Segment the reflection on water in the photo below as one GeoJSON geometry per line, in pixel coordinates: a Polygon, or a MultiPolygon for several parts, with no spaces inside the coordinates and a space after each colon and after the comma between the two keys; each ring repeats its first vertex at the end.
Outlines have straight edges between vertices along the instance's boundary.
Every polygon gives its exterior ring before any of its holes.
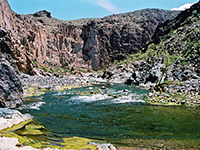
{"type": "Polygon", "coordinates": [[[50,131],[63,137],[76,136],[107,140],[111,142],[123,143],[123,140],[130,139],[200,139],[200,108],[189,108],[177,106],[166,107],[164,106],[155,106],[147,105],[143,99],[145,94],[149,92],[138,88],[134,86],[129,86],[121,84],[115,84],[113,85],[106,85],[105,89],[98,85],[94,86],[93,88],[89,87],[78,88],[60,92],[49,92],[42,96],[42,100],[38,102],[30,102],[22,106],[21,108],[23,112],[30,113],[36,118],[36,121],[42,124],[50,131]],[[33,105],[40,109],[34,109],[33,105]]]}

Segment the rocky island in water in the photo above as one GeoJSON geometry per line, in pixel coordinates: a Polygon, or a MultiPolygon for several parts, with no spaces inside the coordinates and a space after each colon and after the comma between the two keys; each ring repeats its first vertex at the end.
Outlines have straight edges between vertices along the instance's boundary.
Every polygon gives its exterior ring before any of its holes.
{"type": "Polygon", "coordinates": [[[145,9],[127,13],[113,15],[102,18],[65,21],[53,18],[50,12],[44,10],[28,15],[17,14],[11,10],[7,0],[0,0],[0,121],[0,150],[30,150],[34,149],[55,150],[59,149],[68,150],[116,150],[149,149],[200,149],[200,62],[200,1],[184,11],[173,11],[157,9],[145,9]]]}

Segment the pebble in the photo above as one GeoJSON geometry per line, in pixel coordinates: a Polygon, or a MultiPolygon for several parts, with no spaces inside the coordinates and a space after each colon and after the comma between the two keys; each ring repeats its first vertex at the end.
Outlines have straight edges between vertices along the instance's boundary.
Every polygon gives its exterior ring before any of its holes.
{"type": "Polygon", "coordinates": [[[94,88],[92,87],[87,88],[90,90],[91,90],[94,88]]]}
{"type": "Polygon", "coordinates": [[[168,98],[171,97],[167,94],[163,94],[163,96],[168,98]]]}
{"type": "Polygon", "coordinates": [[[114,98],[115,98],[119,97],[116,95],[111,96],[114,98]]]}
{"type": "Polygon", "coordinates": [[[183,106],[186,102],[187,101],[181,101],[181,103],[183,106]]]}
{"type": "Polygon", "coordinates": [[[128,92],[128,89],[124,89],[123,92],[128,92]]]}
{"type": "Polygon", "coordinates": [[[106,89],[106,87],[104,86],[102,86],[101,89],[106,89]]]}
{"type": "Polygon", "coordinates": [[[155,95],[152,93],[147,94],[150,96],[148,97],[153,97],[155,95]]]}
{"type": "Polygon", "coordinates": [[[22,75],[21,79],[20,79],[23,85],[31,87],[38,87],[40,89],[47,88],[55,90],[59,90],[61,88],[59,87],[68,86],[78,86],[89,85],[89,82],[87,83],[86,79],[82,78],[78,79],[77,80],[75,76],[67,76],[60,78],[62,77],[58,77],[52,76],[53,77],[46,76],[48,77],[42,76],[29,76],[25,78],[22,75]]]}
{"type": "Polygon", "coordinates": [[[115,146],[109,143],[110,144],[100,144],[93,142],[88,142],[88,144],[97,146],[97,150],[117,150],[115,146]]]}

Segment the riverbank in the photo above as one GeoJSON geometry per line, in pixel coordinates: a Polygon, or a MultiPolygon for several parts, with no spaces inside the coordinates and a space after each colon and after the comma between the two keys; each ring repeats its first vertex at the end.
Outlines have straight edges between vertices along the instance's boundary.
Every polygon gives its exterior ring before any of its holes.
{"type": "MultiPolygon", "coordinates": [[[[40,77],[40,76],[24,78],[28,80],[25,82],[23,82],[23,86],[24,85],[29,82],[29,83],[33,83],[36,81],[40,87],[38,88],[37,86],[37,89],[42,89],[40,88],[45,87],[43,85],[48,82],[48,84],[46,84],[47,91],[50,90],[55,90],[55,93],[54,98],[58,97],[62,98],[62,96],[65,100],[64,96],[66,96],[65,92],[59,91],[59,88],[54,88],[60,86],[60,87],[62,91],[61,85],[63,78],[69,78],[66,80],[70,81],[71,80],[76,82],[71,82],[74,83],[78,83],[76,84],[70,84],[68,85],[83,87],[81,86],[85,86],[92,85],[88,87],[84,87],[83,90],[84,88],[83,92],[78,92],[78,89],[80,88],[75,89],[75,92],[79,95],[86,99],[90,98],[90,96],[95,95],[95,91],[97,91],[101,88],[101,92],[97,93],[98,96],[98,94],[102,95],[103,94],[105,97],[105,94],[108,95],[108,99],[109,98],[111,99],[107,102],[114,102],[112,103],[118,102],[116,103],[122,102],[127,103],[128,100],[132,101],[133,99],[131,96],[129,100],[129,97],[125,97],[128,98],[128,99],[124,99],[123,95],[124,93],[126,95],[127,92],[131,93],[135,91],[135,87],[133,90],[133,91],[126,90],[127,87],[127,90],[129,86],[117,90],[122,92],[121,96],[121,98],[119,93],[114,93],[115,96],[112,96],[112,94],[109,96],[109,93],[103,93],[107,90],[109,91],[113,91],[108,89],[110,88],[108,87],[117,85],[118,84],[108,83],[109,84],[104,83],[100,85],[98,85],[98,81],[96,88],[92,87],[91,87],[94,82],[95,83],[96,83],[95,78],[97,78],[98,75],[96,75],[88,74],[88,76],[82,77],[71,76],[69,77],[61,77],[61,79],[56,79],[58,78],[57,76],[55,80],[55,77],[50,78],[48,77],[40,77]],[[53,82],[61,80],[60,82],[54,83],[53,85],[53,82]],[[81,83],[88,83],[86,84],[79,84],[81,83]],[[86,88],[88,90],[85,92],[86,88]],[[58,91],[57,95],[56,92],[56,91],[58,91]],[[78,79],[79,77],[80,79],[80,80],[78,79]],[[74,81],[76,80],[78,80],[78,81],[74,81]],[[52,84],[53,86],[50,85],[52,84]],[[50,87],[52,88],[47,88],[50,87]],[[51,80],[52,78],[52,82],[51,80]],[[89,92],[89,96],[88,94],[89,92]]],[[[138,145],[142,145],[142,148],[147,146],[149,147],[145,149],[152,149],[150,148],[155,146],[156,148],[159,147],[159,143],[164,143],[165,146],[163,146],[169,148],[168,143],[170,144],[170,142],[167,143],[163,142],[164,141],[159,142],[156,140],[157,141],[145,140],[145,145],[140,143],[144,143],[143,139],[142,141],[141,139],[137,144],[133,144],[132,149],[140,149],[140,146],[138,145]],[[151,146],[148,146],[148,144],[151,144],[151,146]],[[153,142],[153,146],[152,144],[153,142]]],[[[69,142],[71,142],[72,146],[75,142],[73,140],[75,139],[74,138],[70,139],[65,139],[66,142],[69,146],[69,142]]],[[[86,147],[88,143],[93,140],[85,140],[88,141],[84,143],[86,147]]],[[[124,147],[120,147],[117,149],[129,149],[125,147],[124,147]]],[[[67,112],[68,109],[66,108],[64,112],[65,114],[69,114],[67,112]]],[[[102,96],[100,97],[95,97],[95,99],[101,99],[102,96]]],[[[50,100],[46,102],[46,104],[49,104],[49,101],[51,102],[51,98],[50,100]]],[[[137,140],[133,140],[132,143],[136,143],[137,140]]],[[[26,126],[24,127],[29,129],[30,126],[28,124],[27,128],[26,126]]],[[[164,96],[168,99],[168,95],[162,95],[164,96]]],[[[155,95],[149,94],[151,95],[148,95],[153,97],[155,95]]],[[[129,109],[131,110],[134,108],[130,107],[129,109]]],[[[73,90],[74,89],[69,89],[69,91],[73,90]]],[[[53,106],[56,107],[55,103],[53,106]]],[[[74,140],[77,141],[77,138],[74,140]]],[[[126,108],[127,109],[128,109],[127,105],[126,108]]],[[[110,105],[113,106],[114,104],[110,105]]],[[[179,146],[176,147],[180,147],[180,144],[179,146]]],[[[70,149],[69,148],[66,148],[66,149],[70,149]]],[[[158,94],[157,97],[159,97],[158,94]]],[[[164,121],[166,119],[165,117],[164,121]]],[[[173,146],[169,146],[172,147],[174,147],[173,146]]],[[[71,149],[73,149],[74,148],[70,148],[71,149]]],[[[33,84],[28,84],[31,85],[33,84]]],[[[50,98],[49,96],[48,99],[50,98]]],[[[61,102],[56,102],[59,103],[61,102]]],[[[163,104],[158,104],[161,105],[163,104]]],[[[114,110],[116,109],[111,109],[114,110]]],[[[176,141],[175,144],[177,143],[176,141]]],[[[180,142],[183,143],[185,142],[180,142]]],[[[172,145],[174,144],[173,142],[172,145]]]]}
{"type": "Polygon", "coordinates": [[[71,149],[76,150],[81,150],[85,149],[96,150],[96,149],[101,150],[105,150],[109,148],[109,150],[116,150],[116,148],[111,144],[99,144],[97,140],[95,140],[84,138],[78,137],[62,138],[62,139],[58,145],[58,143],[55,145],[51,145],[51,142],[46,141],[44,137],[49,138],[52,140],[56,140],[56,136],[52,136],[48,131],[46,131],[45,127],[34,123],[32,119],[34,118],[31,115],[27,114],[23,114],[16,110],[12,110],[7,108],[0,108],[0,150],[60,150],[58,149],[67,150],[71,149]],[[36,140],[34,136],[39,136],[36,140]],[[48,148],[48,147],[52,147],[53,148],[48,148]]]}
{"type": "MultiPolygon", "coordinates": [[[[124,83],[127,78],[127,74],[121,76],[118,74],[110,79],[108,77],[109,72],[104,72],[104,74],[98,73],[84,73],[80,75],[60,76],[31,76],[23,74],[20,76],[24,91],[24,95],[25,97],[36,96],[41,95],[49,91],[59,91],[91,85],[101,83],[124,83]]],[[[177,84],[177,82],[171,83],[166,83],[162,85],[163,87],[158,91],[154,91],[155,87],[154,87],[142,84],[138,87],[143,88],[148,90],[152,90],[152,94],[146,95],[146,99],[145,100],[148,104],[159,105],[176,105],[195,106],[199,106],[200,104],[200,95],[199,97],[200,81],[198,80],[191,80],[191,82],[186,81],[177,84]]]]}
{"type": "Polygon", "coordinates": [[[99,141],[85,138],[77,137],[62,138],[54,135],[47,131],[45,127],[34,122],[34,118],[29,114],[23,114],[16,110],[5,108],[0,108],[0,150],[60,150],[58,149],[67,150],[71,149],[76,150],[83,150],[87,149],[94,150],[105,150],[107,149],[112,150],[116,150],[116,148],[111,144],[102,144],[103,141],[99,141]],[[48,141],[48,139],[51,140],[51,142],[48,141]],[[55,144],[52,144],[52,141],[55,141],[53,143],[55,144]]]}

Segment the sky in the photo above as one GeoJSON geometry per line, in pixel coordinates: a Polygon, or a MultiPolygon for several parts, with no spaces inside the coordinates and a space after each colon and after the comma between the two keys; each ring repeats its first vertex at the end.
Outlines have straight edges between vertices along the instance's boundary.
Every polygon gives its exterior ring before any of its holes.
{"type": "Polygon", "coordinates": [[[137,10],[148,8],[155,8],[171,10],[183,10],[189,7],[194,3],[198,2],[200,0],[8,0],[9,4],[10,4],[13,11],[20,14],[32,14],[38,11],[42,10],[46,10],[50,12],[51,12],[52,16],[61,20],[71,20],[85,18],[98,18],[106,16],[113,14],[115,14],[127,12],[131,12],[137,10]]]}

